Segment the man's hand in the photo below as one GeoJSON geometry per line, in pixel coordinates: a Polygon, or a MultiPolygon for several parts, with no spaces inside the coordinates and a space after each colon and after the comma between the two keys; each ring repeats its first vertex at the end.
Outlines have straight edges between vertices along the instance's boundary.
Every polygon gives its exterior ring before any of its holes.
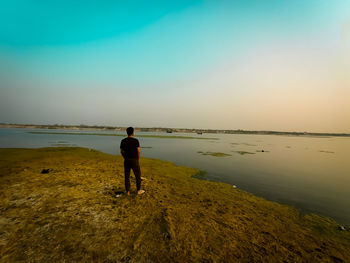
{"type": "Polygon", "coordinates": [[[124,153],[126,152],[122,149],[120,149],[121,156],[122,155],[125,159],[124,153]]]}
{"type": "Polygon", "coordinates": [[[138,159],[140,159],[141,148],[139,147],[137,147],[138,155],[138,159]]]}

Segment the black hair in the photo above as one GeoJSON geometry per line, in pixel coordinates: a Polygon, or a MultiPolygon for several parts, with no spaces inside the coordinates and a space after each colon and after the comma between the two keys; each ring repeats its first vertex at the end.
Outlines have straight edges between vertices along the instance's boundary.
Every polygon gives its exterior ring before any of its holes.
{"type": "Polygon", "coordinates": [[[128,127],[126,130],[128,136],[132,135],[134,132],[134,128],[132,127],[128,127]]]}

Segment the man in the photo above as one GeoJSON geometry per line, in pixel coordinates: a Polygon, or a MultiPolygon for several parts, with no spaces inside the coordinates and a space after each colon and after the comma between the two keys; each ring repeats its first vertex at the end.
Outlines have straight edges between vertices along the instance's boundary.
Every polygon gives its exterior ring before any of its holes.
{"type": "Polygon", "coordinates": [[[142,194],[146,191],[141,190],[141,172],[139,164],[140,152],[140,145],[138,140],[134,136],[134,131],[133,127],[128,127],[126,131],[128,136],[121,141],[120,148],[121,155],[123,156],[124,160],[125,185],[126,193],[130,196],[130,170],[132,169],[134,174],[136,178],[137,194],[142,194]]]}

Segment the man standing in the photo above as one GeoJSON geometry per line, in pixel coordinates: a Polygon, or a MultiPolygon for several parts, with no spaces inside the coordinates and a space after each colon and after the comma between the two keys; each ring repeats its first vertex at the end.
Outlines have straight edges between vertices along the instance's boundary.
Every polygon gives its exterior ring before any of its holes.
{"type": "Polygon", "coordinates": [[[120,148],[121,155],[123,156],[124,160],[125,183],[126,194],[130,195],[130,170],[132,169],[136,179],[137,194],[142,194],[146,191],[141,190],[141,172],[139,164],[140,152],[140,145],[138,140],[134,136],[134,131],[133,127],[128,127],[126,131],[128,136],[121,141],[120,148]]]}

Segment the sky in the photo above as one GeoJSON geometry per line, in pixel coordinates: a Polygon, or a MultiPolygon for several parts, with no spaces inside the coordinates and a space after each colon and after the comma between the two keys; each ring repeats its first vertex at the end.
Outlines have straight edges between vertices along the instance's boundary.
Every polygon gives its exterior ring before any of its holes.
{"type": "Polygon", "coordinates": [[[196,0],[124,1],[103,0],[97,1],[62,1],[0,0],[0,123],[45,124],[74,124],[151,127],[231,129],[324,132],[350,132],[350,0],[268,0],[223,0],[201,1],[196,0]]]}

